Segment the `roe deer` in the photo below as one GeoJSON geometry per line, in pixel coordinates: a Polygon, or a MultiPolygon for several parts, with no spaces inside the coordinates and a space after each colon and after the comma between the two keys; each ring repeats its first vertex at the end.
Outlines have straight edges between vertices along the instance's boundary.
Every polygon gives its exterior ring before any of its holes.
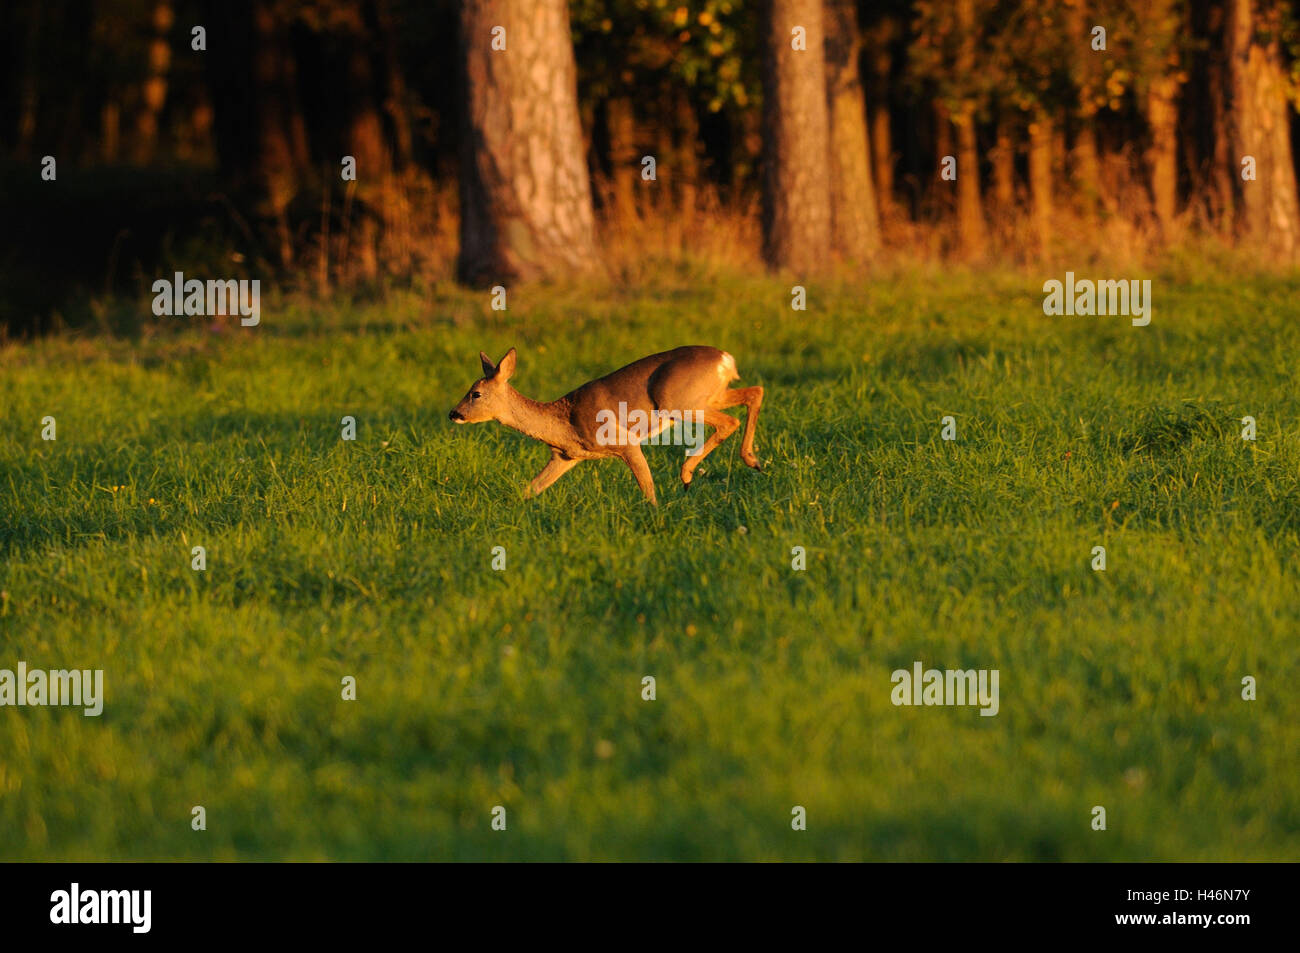
{"type": "Polygon", "coordinates": [[[583,459],[617,456],[629,466],[640,488],[652,505],[657,503],[652,477],[641,447],[642,440],[653,439],[670,424],[714,427],[714,431],[702,445],[691,450],[681,468],[680,479],[688,489],[695,470],[705,457],[740,427],[739,419],[721,412],[724,408],[746,405],[747,415],[740,453],[747,466],[761,468],[752,446],[763,395],[762,386],[728,389],[740,377],[731,354],[708,346],[685,346],[643,358],[590,382],[547,404],[526,398],[508,384],[516,369],[516,351],[512,347],[496,366],[483,352],[479,352],[484,374],[448,416],[455,423],[473,423],[495,420],[549,445],[552,458],[528,488],[535,497],[583,459]]]}

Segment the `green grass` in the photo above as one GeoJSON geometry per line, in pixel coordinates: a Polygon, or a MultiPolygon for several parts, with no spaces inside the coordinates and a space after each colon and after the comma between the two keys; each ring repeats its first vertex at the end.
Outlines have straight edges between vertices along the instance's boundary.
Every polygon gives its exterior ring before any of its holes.
{"type": "Polygon", "coordinates": [[[506,314],[490,312],[486,295],[450,288],[331,308],[265,300],[261,328],[215,335],[191,318],[137,339],[49,339],[0,351],[0,667],[104,668],[107,701],[99,719],[71,709],[0,708],[0,859],[540,859],[1269,860],[1300,858],[1300,572],[1299,280],[1184,271],[1155,275],[1153,324],[1134,329],[1124,317],[1044,317],[1040,275],[901,274],[874,282],[811,286],[807,313],[789,311],[789,284],[685,270],[644,289],[514,288],[506,314]],[[545,400],[641,355],[685,343],[711,343],[735,354],[745,383],[768,389],[757,438],[763,473],[740,464],[737,436],[710,458],[688,494],[676,480],[680,448],[647,449],[662,505],[650,509],[620,462],[584,463],[533,502],[521,490],[547,460],[545,448],[499,426],[453,427],[445,416],[477,374],[477,352],[519,347],[518,389],[545,400]],[[890,672],[919,660],[928,667],[999,669],[1001,711],[892,706],[890,672]],[[208,571],[189,569],[193,545],[207,547],[208,571]],[[495,804],[508,808],[508,832],[489,828],[495,804]],[[358,440],[340,441],[342,416],[356,416],[358,440]],[[207,808],[207,831],[190,830],[191,806],[207,808]],[[791,806],[807,808],[808,830],[791,831],[791,806]],[[57,442],[39,439],[44,415],[57,417],[57,442]],[[1091,830],[1092,806],[1107,807],[1108,831],[1091,830]],[[791,547],[807,548],[807,571],[791,571],[791,547]],[[1258,678],[1258,701],[1241,700],[1244,675],[1258,678]],[[1244,415],[1258,419],[1258,441],[1240,439],[1244,415]],[[942,416],[957,419],[957,441],[940,440],[942,416]],[[357,677],[357,701],[340,699],[343,676],[357,677]],[[1095,545],[1107,547],[1107,571],[1090,570],[1095,545]],[[657,678],[657,701],[641,700],[644,675],[657,678]],[[491,570],[492,547],[506,547],[507,570],[491,570]]]}

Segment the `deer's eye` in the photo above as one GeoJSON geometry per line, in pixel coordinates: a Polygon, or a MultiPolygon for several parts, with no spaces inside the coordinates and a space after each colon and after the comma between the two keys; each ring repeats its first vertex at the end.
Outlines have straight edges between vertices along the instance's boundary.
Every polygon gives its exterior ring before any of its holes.
{"type": "Polygon", "coordinates": [[[471,399],[478,399],[481,397],[481,393],[477,391],[473,391],[471,394],[471,399]]]}

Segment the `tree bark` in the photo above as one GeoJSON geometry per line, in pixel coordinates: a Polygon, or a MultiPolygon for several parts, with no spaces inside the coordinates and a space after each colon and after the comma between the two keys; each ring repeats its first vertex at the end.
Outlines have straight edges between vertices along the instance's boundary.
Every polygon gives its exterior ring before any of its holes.
{"type": "Polygon", "coordinates": [[[1166,232],[1172,224],[1176,211],[1177,189],[1177,116],[1176,97],[1179,85],[1176,76],[1166,75],[1152,79],[1146,92],[1145,111],[1151,140],[1147,156],[1147,163],[1154,210],[1162,232],[1166,232]]]}
{"type": "Polygon", "coordinates": [[[698,189],[700,178],[700,146],[699,123],[694,106],[686,90],[680,86],[675,89],[673,100],[673,160],[668,177],[675,205],[684,233],[689,234],[693,228],[698,204],[698,189]]]}
{"type": "Polygon", "coordinates": [[[1045,108],[1039,107],[1031,119],[1028,130],[1029,140],[1028,166],[1034,228],[1040,253],[1045,253],[1050,242],[1052,217],[1053,141],[1053,125],[1051,117],[1045,108]]]}
{"type": "Polygon", "coordinates": [[[871,115],[871,140],[874,178],[879,213],[886,218],[894,206],[893,196],[894,184],[894,160],[892,143],[890,110],[887,102],[873,104],[871,115]]]}
{"type": "Polygon", "coordinates": [[[381,245],[387,232],[399,217],[401,197],[394,173],[394,141],[398,133],[390,113],[387,128],[385,122],[386,107],[393,78],[382,54],[386,46],[381,18],[382,12],[376,4],[355,2],[337,12],[336,27],[342,34],[340,71],[348,80],[341,89],[337,104],[344,123],[344,147],[355,160],[357,177],[354,186],[359,208],[350,204],[344,207],[360,212],[354,231],[348,222],[348,250],[355,263],[357,273],[367,279],[374,279],[380,271],[381,245]]]}
{"type": "Polygon", "coordinates": [[[1012,124],[1003,108],[998,117],[996,127],[996,142],[991,157],[993,167],[994,195],[999,213],[1003,215],[1011,213],[1015,206],[1015,146],[1012,130],[1012,124]]]}
{"type": "Polygon", "coordinates": [[[633,101],[625,96],[613,96],[606,101],[606,122],[609,141],[608,152],[614,220],[621,224],[629,224],[636,220],[638,213],[636,191],[640,174],[639,157],[637,153],[636,127],[633,101]]]}
{"type": "Polygon", "coordinates": [[[980,167],[973,110],[967,107],[953,120],[957,130],[958,206],[959,239],[963,253],[968,256],[977,257],[983,254],[986,246],[986,230],[982,206],[980,182],[980,167]]]}
{"type": "Polygon", "coordinates": [[[383,109],[391,128],[392,158],[394,169],[400,172],[406,170],[412,161],[413,141],[405,80],[402,70],[397,40],[397,27],[387,0],[372,0],[370,7],[375,29],[382,45],[382,73],[383,109]]]}
{"type": "Polygon", "coordinates": [[[764,256],[770,268],[803,273],[815,273],[826,264],[831,248],[831,214],[829,176],[830,139],[826,94],[822,0],[765,0],[763,20],[764,46],[764,177],[763,200],[764,256]],[[801,30],[805,49],[795,49],[792,45],[796,30],[801,30]]]}
{"type": "Polygon", "coordinates": [[[1085,216],[1091,217],[1096,214],[1101,195],[1100,178],[1100,166],[1094,117],[1091,113],[1086,114],[1080,113],[1074,117],[1075,131],[1071,162],[1073,183],[1079,202],[1080,209],[1085,216]]]}
{"type": "Polygon", "coordinates": [[[1227,12],[1224,3],[1212,3],[1208,12],[1208,30],[1211,37],[1208,71],[1208,85],[1212,118],[1211,135],[1211,209],[1218,227],[1226,233],[1232,230],[1235,217],[1235,201],[1237,185],[1240,181],[1240,167],[1233,155],[1229,55],[1226,33],[1227,12]]]}
{"type": "MultiPolygon", "coordinates": [[[[978,258],[984,253],[986,242],[986,231],[981,199],[980,170],[974,102],[968,100],[961,103],[954,116],[954,123],[957,131],[958,205],[959,238],[963,254],[978,258]]],[[[961,38],[957,67],[960,75],[972,75],[975,69],[975,45],[977,37],[977,27],[973,0],[957,0],[956,16],[961,38]]]]}
{"type": "Polygon", "coordinates": [[[463,280],[474,283],[536,278],[551,273],[583,270],[595,264],[594,217],[577,100],[576,71],[566,0],[464,0],[460,12],[460,41],[465,89],[464,126],[461,139],[461,203],[459,272],[463,280]],[[493,29],[504,28],[505,50],[493,50],[493,29]]]}
{"type": "Polygon", "coordinates": [[[863,89],[859,69],[860,41],[855,0],[826,0],[826,39],[827,91],[831,146],[831,193],[832,239],[836,250],[849,261],[861,261],[875,254],[880,245],[878,212],[870,164],[870,146],[863,89]]]}
{"type": "Polygon", "coordinates": [[[107,163],[115,163],[118,159],[120,138],[121,116],[120,104],[114,94],[110,92],[107,96],[101,108],[101,143],[100,158],[107,163]]]}
{"type": "Polygon", "coordinates": [[[869,54],[870,84],[868,89],[870,124],[870,142],[875,193],[880,217],[889,218],[893,211],[894,162],[889,93],[892,59],[890,48],[895,32],[895,21],[887,19],[882,21],[869,33],[869,54]]]}
{"type": "Polygon", "coordinates": [[[301,171],[306,164],[305,131],[296,99],[296,66],[291,55],[284,25],[278,20],[269,0],[258,0],[253,5],[254,56],[252,65],[257,106],[255,119],[257,156],[256,170],[275,223],[279,258],[282,265],[289,265],[294,257],[287,211],[300,186],[301,171]]]}
{"type": "Polygon", "coordinates": [[[153,33],[148,46],[148,76],[141,88],[141,102],[136,121],[134,158],[137,164],[148,164],[154,157],[158,135],[160,114],[166,100],[170,62],[170,46],[167,38],[175,19],[170,0],[157,0],[151,15],[153,33]]]}
{"type": "MultiPolygon", "coordinates": [[[[935,162],[936,172],[940,167],[941,160],[947,156],[955,156],[956,150],[954,145],[953,124],[953,117],[947,107],[942,101],[936,100],[933,104],[933,119],[935,162]]],[[[954,207],[955,203],[949,200],[950,193],[945,191],[942,201],[945,210],[950,210],[954,207]]]]}
{"type": "Polygon", "coordinates": [[[222,175],[235,192],[247,188],[254,193],[256,214],[271,221],[280,264],[289,265],[294,257],[287,209],[300,188],[302,176],[309,164],[305,126],[296,87],[296,64],[285,26],[271,0],[256,0],[251,4],[227,4],[213,0],[203,8],[209,29],[209,52],[203,54],[212,91],[215,136],[222,175]]]}
{"type": "Polygon", "coordinates": [[[22,55],[18,81],[18,118],[14,131],[16,140],[12,155],[17,158],[26,159],[32,155],[34,143],[36,139],[41,93],[40,71],[41,63],[41,16],[48,15],[43,9],[44,5],[36,0],[27,3],[25,41],[22,45],[22,55]]]}
{"type": "Polygon", "coordinates": [[[1294,259],[1300,246],[1297,186],[1289,134],[1289,111],[1276,28],[1264,36],[1257,28],[1262,14],[1266,19],[1278,15],[1275,4],[1253,0],[1230,0],[1227,28],[1232,106],[1230,113],[1236,178],[1240,191],[1238,227],[1243,238],[1251,244],[1268,245],[1285,259],[1294,259]],[[1257,179],[1243,182],[1241,161],[1244,156],[1254,157],[1257,179]]]}

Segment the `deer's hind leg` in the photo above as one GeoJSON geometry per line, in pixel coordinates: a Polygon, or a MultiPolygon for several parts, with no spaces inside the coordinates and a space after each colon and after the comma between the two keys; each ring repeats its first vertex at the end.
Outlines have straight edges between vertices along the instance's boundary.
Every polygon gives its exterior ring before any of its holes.
{"type": "Polygon", "coordinates": [[[761,469],[761,465],[753,449],[756,426],[765,390],[760,386],[749,387],[727,390],[721,395],[720,402],[714,405],[720,409],[743,405],[747,408],[747,412],[740,453],[743,461],[752,468],[761,469]]]}
{"type": "Polygon", "coordinates": [[[720,444],[734,433],[740,425],[737,419],[716,409],[709,409],[696,412],[696,420],[694,426],[698,427],[702,423],[714,427],[714,431],[696,453],[689,453],[680,473],[683,484],[689,487],[692,480],[694,471],[704,459],[720,444]]]}

